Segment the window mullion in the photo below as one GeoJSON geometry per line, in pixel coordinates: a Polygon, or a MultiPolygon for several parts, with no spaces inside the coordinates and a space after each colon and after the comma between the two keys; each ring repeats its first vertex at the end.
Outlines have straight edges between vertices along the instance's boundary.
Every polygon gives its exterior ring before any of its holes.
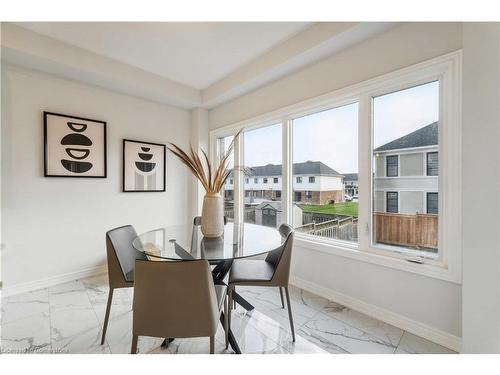
{"type": "Polygon", "coordinates": [[[234,221],[237,223],[243,223],[244,207],[244,200],[243,196],[244,192],[244,186],[243,182],[244,174],[242,171],[242,166],[244,166],[243,153],[244,144],[243,139],[243,134],[235,139],[234,146],[234,164],[235,168],[233,169],[234,181],[234,221]]]}
{"type": "Polygon", "coordinates": [[[283,222],[292,225],[292,180],[293,176],[292,169],[292,120],[283,120],[282,125],[282,198],[283,218],[283,222]]]}
{"type": "Polygon", "coordinates": [[[371,149],[372,137],[371,124],[372,110],[371,99],[369,95],[363,95],[359,97],[358,118],[358,218],[358,243],[360,248],[367,249],[371,241],[370,237],[372,222],[370,213],[372,201],[371,190],[371,175],[372,171],[371,162],[371,149]]]}

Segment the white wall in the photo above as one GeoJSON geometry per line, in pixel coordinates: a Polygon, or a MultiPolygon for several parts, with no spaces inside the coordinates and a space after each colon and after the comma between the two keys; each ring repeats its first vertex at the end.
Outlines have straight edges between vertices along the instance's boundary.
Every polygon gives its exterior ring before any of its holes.
{"type": "Polygon", "coordinates": [[[65,274],[76,275],[87,269],[105,264],[105,232],[114,227],[132,223],[138,232],[191,218],[190,189],[186,186],[192,181],[185,168],[171,155],[167,154],[167,184],[165,193],[121,193],[122,139],[127,138],[161,143],[174,142],[186,147],[190,137],[190,113],[186,111],[40,73],[11,66],[4,66],[2,72],[2,207],[3,215],[2,230],[4,247],[2,263],[5,291],[17,291],[27,287],[32,288],[65,274]],[[43,178],[43,129],[42,112],[45,110],[102,120],[107,122],[108,175],[107,179],[71,178],[43,178]]]}
{"type": "Polygon", "coordinates": [[[460,23],[406,23],[392,29],[376,37],[361,43],[332,56],[254,91],[213,109],[209,113],[210,129],[214,129],[246,119],[342,88],[437,56],[460,49],[462,45],[462,28],[460,23]]]}
{"type": "MultiPolygon", "coordinates": [[[[298,244],[294,249],[292,274],[294,282],[313,289],[331,297],[348,296],[350,300],[341,300],[359,307],[365,306],[372,313],[384,311],[378,318],[391,317],[391,322],[418,332],[444,344],[458,348],[461,334],[461,286],[457,284],[326,253],[298,244]]],[[[369,79],[461,48],[462,44],[462,25],[455,23],[411,23],[402,25],[277,81],[209,111],[210,128],[214,129],[253,117],[369,79]]]]}
{"type": "Polygon", "coordinates": [[[463,350],[468,353],[500,353],[500,162],[499,146],[500,138],[500,24],[473,23],[464,25],[463,107],[463,235],[463,350]]]}

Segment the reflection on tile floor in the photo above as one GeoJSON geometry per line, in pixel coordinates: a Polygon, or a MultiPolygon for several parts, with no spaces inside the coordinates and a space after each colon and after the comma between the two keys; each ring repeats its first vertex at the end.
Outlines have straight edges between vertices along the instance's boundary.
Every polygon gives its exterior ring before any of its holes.
{"type": "MultiPolygon", "coordinates": [[[[238,306],[232,317],[233,332],[243,353],[303,354],[317,353],[454,353],[448,349],[333,302],[294,287],[290,288],[296,335],[296,343],[292,342],[287,310],[282,308],[278,288],[240,287],[236,290],[255,306],[255,310],[248,312],[238,306]]],[[[115,290],[105,345],[100,344],[108,291],[107,275],[93,277],[7,298],[2,301],[1,351],[5,352],[28,353],[129,353],[131,345],[132,311],[133,292],[132,288],[115,290]]],[[[162,338],[140,337],[137,352],[154,354],[191,353],[205,354],[209,352],[209,338],[176,339],[167,348],[161,347],[162,338]]],[[[223,328],[219,325],[215,349],[217,353],[233,353],[231,349],[225,349],[223,328]]]]}

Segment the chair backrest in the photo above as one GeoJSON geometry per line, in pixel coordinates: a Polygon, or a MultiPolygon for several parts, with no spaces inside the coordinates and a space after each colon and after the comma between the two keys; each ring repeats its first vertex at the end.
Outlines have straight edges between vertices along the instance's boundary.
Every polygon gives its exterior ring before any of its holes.
{"type": "Polygon", "coordinates": [[[135,266],[134,294],[133,309],[133,334],[157,337],[190,337],[213,336],[217,329],[219,313],[213,279],[208,262],[204,260],[161,262],[156,262],[137,260],[135,266]]]}
{"type": "Polygon", "coordinates": [[[137,233],[132,225],[125,225],[127,226],[118,227],[111,230],[106,233],[107,256],[108,262],[108,271],[110,287],[124,287],[133,282],[134,278],[134,268],[136,259],[147,259],[146,255],[133,247],[132,242],[137,236],[137,233]]]}
{"type": "Polygon", "coordinates": [[[293,232],[293,228],[289,225],[285,224],[282,224],[279,228],[279,232],[283,239],[285,240],[289,235],[289,234],[293,232]]]}
{"type": "Polygon", "coordinates": [[[288,285],[289,279],[291,260],[292,251],[294,235],[294,231],[292,227],[286,224],[282,224],[279,229],[279,231],[284,240],[282,245],[269,253],[266,258],[266,261],[272,264],[275,270],[271,281],[274,284],[283,286],[288,285]]]}
{"type": "MultiPolygon", "coordinates": [[[[196,226],[201,226],[201,222],[202,218],[201,216],[196,216],[194,219],[193,224],[196,226]]],[[[225,215],[224,217],[224,225],[228,224],[227,223],[227,219],[225,215]]]]}

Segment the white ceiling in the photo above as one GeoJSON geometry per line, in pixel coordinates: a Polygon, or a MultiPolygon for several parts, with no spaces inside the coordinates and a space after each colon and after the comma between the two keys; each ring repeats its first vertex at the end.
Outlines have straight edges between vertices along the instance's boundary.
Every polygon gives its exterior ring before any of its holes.
{"type": "Polygon", "coordinates": [[[117,23],[105,22],[23,22],[16,25],[56,39],[162,76],[171,80],[199,89],[204,89],[226,76],[238,68],[263,54],[292,36],[308,28],[312,24],[303,22],[221,23],[173,23],[121,22],[117,23]]]}

